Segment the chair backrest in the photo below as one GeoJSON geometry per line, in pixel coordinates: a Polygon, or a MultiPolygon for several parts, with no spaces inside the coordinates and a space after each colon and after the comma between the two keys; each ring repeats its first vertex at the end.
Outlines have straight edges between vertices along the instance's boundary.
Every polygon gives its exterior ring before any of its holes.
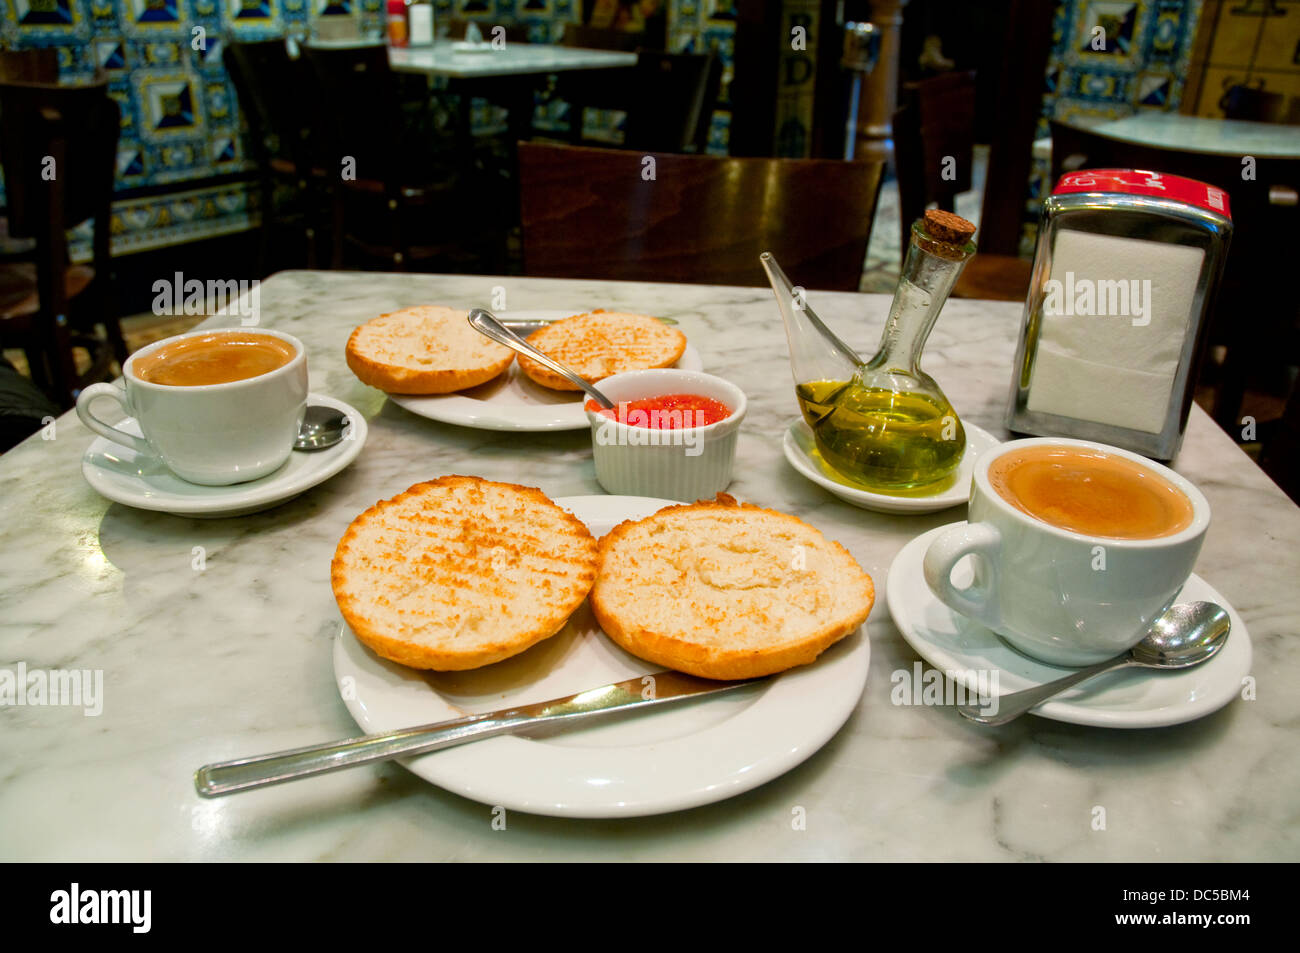
{"type": "Polygon", "coordinates": [[[636,66],[623,69],[603,70],[597,75],[576,72],[560,77],[559,94],[577,108],[589,107],[626,112],[623,148],[647,152],[705,152],[721,82],[722,64],[716,54],[673,54],[652,50],[638,50],[636,66]]]}
{"type": "Polygon", "coordinates": [[[308,105],[316,99],[309,92],[305,81],[306,63],[291,59],[283,39],[253,42],[228,41],[223,48],[223,62],[231,79],[250,130],[256,160],[263,165],[277,150],[295,162],[300,177],[305,176],[309,162],[308,145],[315,113],[308,105]]]}
{"type": "Polygon", "coordinates": [[[507,43],[529,43],[529,30],[527,24],[517,23],[497,23],[481,20],[472,21],[458,18],[438,21],[437,30],[439,34],[455,41],[461,41],[465,39],[469,23],[476,22],[484,41],[492,41],[494,37],[494,29],[499,26],[505,30],[504,37],[507,43]]]}
{"type": "Polygon", "coordinates": [[[647,46],[655,46],[648,39],[645,33],[593,27],[572,23],[566,23],[560,43],[565,47],[632,52],[647,46]]]}
{"type": "Polygon", "coordinates": [[[57,83],[59,77],[58,50],[52,47],[45,47],[22,50],[8,50],[0,51],[0,82],[9,83],[57,83]]]}
{"type": "Polygon", "coordinates": [[[42,237],[52,229],[68,229],[90,218],[97,218],[97,240],[100,224],[106,227],[113,191],[120,117],[117,105],[108,95],[105,82],[81,86],[62,86],[46,84],[0,84],[0,154],[5,176],[10,234],[15,237],[42,237]],[[50,221],[52,190],[57,190],[61,221],[50,221]]]}
{"type": "Polygon", "coordinates": [[[389,66],[387,46],[375,44],[362,46],[331,48],[304,46],[302,52],[316,80],[317,95],[327,108],[327,119],[323,137],[327,145],[324,151],[333,172],[337,172],[345,156],[356,160],[356,178],[383,181],[395,187],[403,126],[396,80],[389,66]]]}
{"type": "Polygon", "coordinates": [[[899,187],[900,215],[902,226],[902,247],[906,247],[912,224],[932,202],[949,211],[955,211],[955,196],[971,189],[971,170],[974,152],[976,87],[974,71],[948,73],[907,84],[903,88],[904,105],[894,116],[895,165],[899,187]]]}
{"type": "Polygon", "coordinates": [[[1226,119],[1279,123],[1283,121],[1286,98],[1281,92],[1264,90],[1264,80],[1260,79],[1253,85],[1246,83],[1233,84],[1225,80],[1225,91],[1218,104],[1226,119]]]}
{"type": "Polygon", "coordinates": [[[764,286],[767,282],[757,256],[770,250],[794,280],[807,287],[857,291],[883,171],[882,162],[742,158],[663,154],[644,156],[636,152],[520,143],[519,160],[525,273],[540,276],[707,283],[764,286]]]}
{"type": "Polygon", "coordinates": [[[643,50],[638,52],[634,88],[636,99],[629,107],[625,130],[625,147],[651,152],[683,152],[691,149],[703,153],[707,146],[709,129],[720,89],[722,66],[720,59],[714,54],[671,53],[643,50]]]}
{"type": "Polygon", "coordinates": [[[980,247],[985,253],[1013,256],[1018,255],[1023,231],[1033,157],[1032,146],[1042,114],[1042,93],[1058,5],[1037,0],[1006,0],[998,9],[1006,28],[1001,50],[1001,64],[995,86],[998,109],[991,131],[989,156],[980,221],[980,247]]]}

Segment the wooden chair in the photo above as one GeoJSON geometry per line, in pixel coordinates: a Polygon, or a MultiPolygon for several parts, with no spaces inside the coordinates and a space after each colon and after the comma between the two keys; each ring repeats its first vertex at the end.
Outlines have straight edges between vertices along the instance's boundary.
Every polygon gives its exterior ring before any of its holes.
{"type": "Polygon", "coordinates": [[[1052,37],[1057,5],[1036,0],[1009,0],[1003,5],[1006,28],[1001,69],[996,84],[997,118],[993,125],[977,243],[984,253],[1013,257],[1019,255],[1032,162],[1032,146],[1042,111],[1042,95],[1049,54],[1053,46],[1052,37]]]}
{"type": "Polygon", "coordinates": [[[249,131],[249,141],[258,172],[262,217],[259,248],[259,270],[262,275],[274,270],[272,256],[277,230],[296,234],[304,247],[307,268],[317,268],[317,235],[328,228],[329,189],[331,179],[313,160],[320,144],[313,142],[313,127],[319,128],[317,110],[311,107],[317,100],[308,83],[305,63],[290,58],[284,39],[251,42],[228,41],[223,49],[223,62],[235,88],[249,131]],[[289,194],[284,203],[276,203],[277,192],[289,194]]]}
{"type": "Polygon", "coordinates": [[[1286,342],[1294,341],[1297,310],[1284,281],[1277,280],[1290,266],[1285,244],[1278,239],[1300,228],[1300,207],[1294,202],[1300,190],[1300,158],[1256,157],[1253,178],[1244,178],[1242,156],[1192,152],[1137,144],[1054,121],[1052,127],[1052,183],[1066,172],[1089,168],[1138,168],[1188,177],[1222,187],[1229,195],[1234,229],[1218,297],[1209,323],[1208,341],[1225,345],[1228,355],[1221,366],[1213,414],[1220,426],[1231,433],[1240,431],[1239,412],[1249,381],[1261,381],[1278,361],[1296,363],[1300,355],[1287,353],[1286,342]]]}
{"type": "Polygon", "coordinates": [[[587,108],[616,110],[627,113],[622,148],[646,152],[706,152],[709,131],[721,84],[722,63],[715,54],[673,54],[650,50],[639,50],[635,67],[619,70],[603,70],[596,76],[580,71],[559,76],[556,93],[571,105],[570,141],[577,146],[583,142],[583,116],[587,108]]]}
{"type": "Polygon", "coordinates": [[[437,31],[440,37],[458,41],[464,41],[470,22],[476,22],[484,40],[490,42],[493,38],[493,29],[499,25],[505,32],[504,36],[507,43],[529,43],[528,25],[520,23],[494,23],[487,21],[452,18],[437,23],[437,31]]]}
{"type": "Polygon", "coordinates": [[[22,50],[0,50],[0,83],[43,83],[54,84],[58,82],[59,73],[57,48],[49,47],[22,50]]]}
{"type": "Polygon", "coordinates": [[[70,407],[85,384],[111,376],[113,358],[120,363],[128,356],[113,300],[110,245],[110,217],[120,119],[117,106],[103,83],[77,87],[44,84],[0,85],[0,157],[3,161],[11,235],[36,239],[35,261],[0,267],[0,337],[6,346],[23,347],[33,380],[63,407],[70,407]],[[66,230],[93,218],[93,267],[69,264],[66,230]],[[77,371],[73,347],[85,347],[91,355],[91,366],[84,374],[77,371]],[[105,328],[102,338],[94,332],[99,323],[105,328]]]}
{"type": "Polygon", "coordinates": [[[503,268],[502,190],[476,178],[473,168],[459,162],[452,139],[443,140],[433,134],[430,125],[415,121],[403,110],[384,45],[341,48],[303,47],[303,53],[317,81],[318,95],[328,107],[322,163],[334,180],[332,266],[342,268],[346,248],[399,270],[408,270],[412,263],[440,258],[463,266],[467,263],[503,268]]]}
{"type": "MultiPolygon", "coordinates": [[[[957,195],[971,190],[975,139],[976,84],[974,71],[948,73],[906,84],[903,88],[904,106],[894,114],[895,163],[900,199],[901,249],[907,250],[912,224],[932,205],[955,213],[957,195]]],[[[957,297],[1018,301],[1026,299],[1032,272],[1032,262],[1015,256],[980,252],[968,263],[952,292],[957,297]]]]}
{"type": "MultiPolygon", "coordinates": [[[[0,83],[38,83],[57,84],[59,79],[58,50],[50,47],[21,50],[0,50],[0,83]]],[[[0,260],[29,260],[36,244],[32,241],[15,241],[9,233],[7,219],[0,219],[0,260]]]]}
{"type": "Polygon", "coordinates": [[[519,148],[524,264],[526,275],[767,286],[758,255],[770,250],[793,279],[804,287],[857,291],[883,171],[883,162],[741,158],[663,154],[646,156],[626,151],[521,143],[519,148]]]}
{"type": "Polygon", "coordinates": [[[1226,119],[1242,120],[1271,123],[1283,122],[1286,98],[1281,92],[1264,90],[1264,79],[1257,79],[1254,85],[1247,83],[1233,84],[1225,79],[1225,91],[1218,104],[1226,119]]]}
{"type": "Polygon", "coordinates": [[[634,52],[642,48],[662,48],[663,42],[655,43],[644,33],[594,27],[570,23],[565,25],[560,45],[573,48],[594,49],[627,52],[634,52]]]}
{"type": "Polygon", "coordinates": [[[667,48],[668,38],[667,5],[662,3],[656,12],[645,19],[642,32],[615,28],[607,22],[603,25],[591,25],[596,18],[596,0],[581,0],[580,23],[565,23],[561,41],[562,45],[581,48],[632,52],[640,49],[663,50],[667,48]]]}
{"type": "Polygon", "coordinates": [[[971,175],[975,141],[975,72],[965,71],[943,74],[904,85],[902,93],[903,106],[894,115],[896,176],[898,180],[902,247],[907,246],[913,224],[933,202],[940,209],[956,212],[956,195],[972,190],[971,175]]]}

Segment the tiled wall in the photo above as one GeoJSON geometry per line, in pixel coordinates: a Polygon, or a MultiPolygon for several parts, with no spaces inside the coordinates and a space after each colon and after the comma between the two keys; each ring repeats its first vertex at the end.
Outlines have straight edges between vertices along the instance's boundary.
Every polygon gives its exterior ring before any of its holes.
{"type": "MultiPolygon", "coordinates": [[[[0,0],[5,12],[0,34],[6,48],[56,47],[59,51],[61,76],[65,81],[90,78],[101,69],[123,116],[116,181],[119,192],[146,186],[174,186],[161,195],[120,199],[115,205],[112,225],[115,254],[246,229],[257,220],[249,183],[213,184],[215,175],[252,172],[242,139],[237,97],[221,62],[222,41],[229,37],[252,40],[287,35],[307,36],[313,16],[356,16],[362,35],[377,35],[382,26],[381,0],[0,0]]],[[[565,23],[579,20],[580,0],[435,0],[435,18],[452,17],[528,25],[533,43],[558,40],[565,23]]],[[[724,97],[730,77],[734,19],[730,0],[669,0],[669,49],[676,51],[718,48],[725,62],[724,97]]],[[[710,150],[725,152],[729,114],[722,108],[714,117],[710,150]]],[[[563,103],[544,103],[538,125],[561,123],[568,110],[563,103]]],[[[617,115],[606,114],[593,120],[606,125],[609,138],[618,138],[617,115]]]]}
{"type": "MultiPolygon", "coordinates": [[[[1043,140],[1050,135],[1049,119],[1084,125],[1132,115],[1140,111],[1177,111],[1182,98],[1203,0],[1061,0],[1057,7],[1042,106],[1036,137],[1043,140]]],[[[1035,151],[1021,252],[1031,255],[1041,199],[1050,192],[1050,158],[1040,150],[1035,151]]]]}
{"type": "Polygon", "coordinates": [[[1057,8],[1039,136],[1047,136],[1049,117],[1078,124],[1127,116],[1142,110],[1175,110],[1181,100],[1202,0],[1063,0],[1057,8]]]}
{"type": "Polygon", "coordinates": [[[1223,117],[1219,103],[1228,85],[1243,84],[1282,94],[1286,98],[1284,116],[1300,117],[1300,4],[1293,0],[1205,0],[1201,17],[1207,34],[1201,46],[1204,51],[1195,76],[1196,95],[1183,111],[1209,117],[1223,117]]]}
{"type": "Polygon", "coordinates": [[[56,47],[62,81],[86,80],[102,70],[122,114],[117,168],[118,191],[157,185],[175,185],[164,195],[116,202],[112,223],[114,252],[127,252],[154,245],[240,230],[250,226],[249,188],[241,184],[213,185],[213,176],[249,169],[240,137],[236,97],[221,63],[221,38],[226,35],[268,35],[283,31],[286,23],[307,21],[306,0],[4,0],[3,41],[7,48],[56,47]]]}

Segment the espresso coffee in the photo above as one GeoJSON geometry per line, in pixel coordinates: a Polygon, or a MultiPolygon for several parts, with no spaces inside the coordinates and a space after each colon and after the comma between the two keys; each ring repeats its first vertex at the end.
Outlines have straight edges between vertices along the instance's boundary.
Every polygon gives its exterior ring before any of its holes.
{"type": "Polygon", "coordinates": [[[140,380],[156,384],[186,387],[228,383],[260,376],[280,368],[292,361],[296,354],[295,348],[288,342],[270,335],[243,332],[196,335],[183,338],[170,345],[165,345],[133,362],[133,371],[140,380]]]}
{"type": "Polygon", "coordinates": [[[1032,517],[1050,525],[1085,535],[1120,539],[1147,539],[1174,535],[1192,524],[1194,513],[1192,502],[1181,490],[1153,470],[1118,455],[1071,446],[1036,445],[1007,453],[989,465],[988,482],[1005,501],[1032,517]]]}

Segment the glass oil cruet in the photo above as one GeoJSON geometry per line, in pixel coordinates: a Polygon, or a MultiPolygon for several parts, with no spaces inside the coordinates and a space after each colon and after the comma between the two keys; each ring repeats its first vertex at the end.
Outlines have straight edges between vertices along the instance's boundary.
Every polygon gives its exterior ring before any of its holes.
{"type": "Polygon", "coordinates": [[[950,212],[931,210],[913,225],[903,267],[877,355],[866,363],[823,324],[769,253],[761,257],[785,321],[798,402],[824,463],[845,479],[874,492],[909,495],[942,488],[955,472],[965,451],[966,435],[960,420],[937,383],[919,367],[922,351],[938,315],[964,265],[975,254],[974,225],[950,212]]]}

